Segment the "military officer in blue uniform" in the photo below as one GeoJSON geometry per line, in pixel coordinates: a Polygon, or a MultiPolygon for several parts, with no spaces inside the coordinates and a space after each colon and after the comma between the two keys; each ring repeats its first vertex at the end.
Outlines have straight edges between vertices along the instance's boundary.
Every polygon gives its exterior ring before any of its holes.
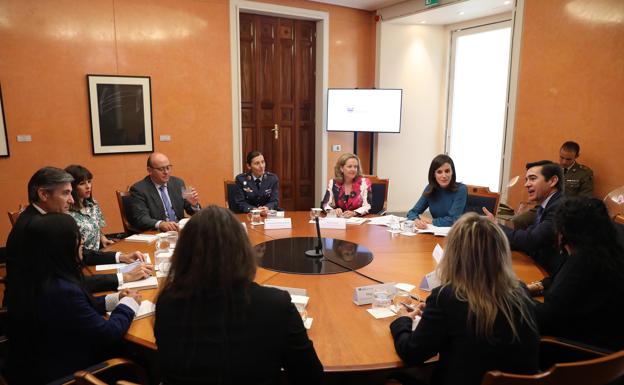
{"type": "Polygon", "coordinates": [[[246,213],[253,209],[260,209],[263,216],[266,216],[268,210],[274,210],[278,208],[279,192],[279,179],[275,174],[265,171],[266,166],[263,154],[255,150],[247,154],[246,160],[248,172],[242,173],[236,176],[235,181],[238,188],[235,195],[236,211],[246,213]]]}

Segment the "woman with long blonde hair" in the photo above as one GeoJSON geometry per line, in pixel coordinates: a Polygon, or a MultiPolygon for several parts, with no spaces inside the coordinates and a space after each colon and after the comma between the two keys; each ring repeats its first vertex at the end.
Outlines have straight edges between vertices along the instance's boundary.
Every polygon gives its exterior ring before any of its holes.
{"type": "Polygon", "coordinates": [[[535,373],[538,368],[538,350],[539,336],[534,319],[534,308],[526,287],[517,278],[512,268],[510,247],[504,234],[497,225],[474,213],[469,213],[462,216],[455,224],[448,235],[446,247],[438,272],[442,285],[432,291],[425,304],[420,304],[416,310],[394,321],[390,326],[398,355],[408,364],[421,363],[439,353],[440,358],[431,380],[432,384],[480,384],[484,373],[490,369],[516,373],[535,373]],[[417,315],[421,316],[418,326],[412,332],[412,321],[417,315]]]}

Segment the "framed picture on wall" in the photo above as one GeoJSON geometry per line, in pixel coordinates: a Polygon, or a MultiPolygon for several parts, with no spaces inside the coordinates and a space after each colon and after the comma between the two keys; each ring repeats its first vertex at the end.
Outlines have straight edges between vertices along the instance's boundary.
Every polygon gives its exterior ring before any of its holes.
{"type": "Polygon", "coordinates": [[[0,157],[8,157],[9,155],[8,138],[7,134],[3,103],[2,92],[1,85],[0,88],[0,157]]]}
{"type": "Polygon", "coordinates": [[[97,155],[102,154],[153,152],[153,135],[151,101],[151,81],[150,77],[137,76],[87,75],[89,96],[93,153],[97,155]]]}

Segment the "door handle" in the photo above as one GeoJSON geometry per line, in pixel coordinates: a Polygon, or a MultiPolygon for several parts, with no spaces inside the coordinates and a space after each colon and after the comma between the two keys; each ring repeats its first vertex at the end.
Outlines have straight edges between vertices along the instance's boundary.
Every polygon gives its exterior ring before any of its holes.
{"type": "Polygon", "coordinates": [[[279,139],[279,126],[278,124],[274,124],[274,128],[270,130],[273,132],[274,132],[274,139],[277,140],[279,139]]]}

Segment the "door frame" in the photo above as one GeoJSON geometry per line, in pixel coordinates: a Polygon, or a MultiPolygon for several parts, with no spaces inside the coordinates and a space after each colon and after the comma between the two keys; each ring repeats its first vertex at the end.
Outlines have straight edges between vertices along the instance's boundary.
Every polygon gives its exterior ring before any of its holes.
{"type": "Polygon", "coordinates": [[[326,92],[328,85],[329,24],[329,14],[325,12],[243,0],[230,0],[230,35],[232,111],[232,146],[233,176],[243,172],[242,155],[241,151],[242,145],[240,110],[240,60],[239,13],[244,12],[272,16],[316,21],[316,62],[315,113],[315,202],[321,202],[327,178],[327,134],[325,128],[326,106],[326,92]]]}

